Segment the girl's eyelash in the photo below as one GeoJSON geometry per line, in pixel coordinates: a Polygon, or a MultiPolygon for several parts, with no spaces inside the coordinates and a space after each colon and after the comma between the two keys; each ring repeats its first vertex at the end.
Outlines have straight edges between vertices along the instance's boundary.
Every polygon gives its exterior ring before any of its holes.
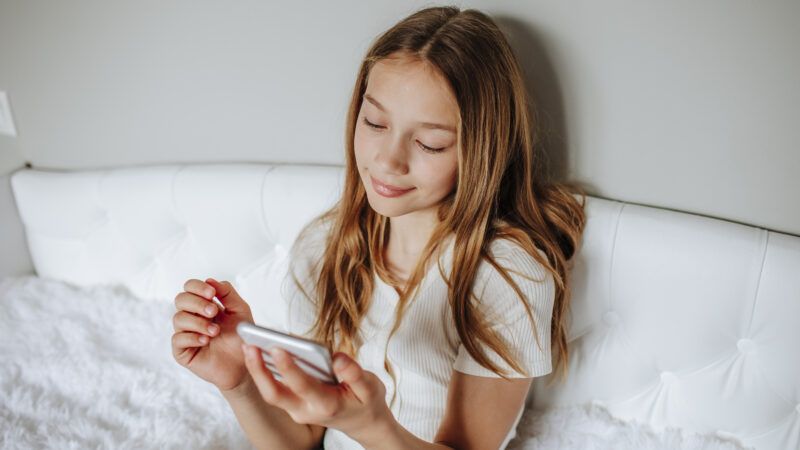
{"type": "MultiPolygon", "coordinates": [[[[430,153],[438,153],[444,151],[445,147],[439,148],[432,148],[425,145],[421,143],[419,143],[423,150],[430,153]]],[[[384,127],[374,124],[370,122],[364,116],[363,121],[364,123],[371,128],[376,129],[380,129],[384,127]]]]}
{"type": "Polygon", "coordinates": [[[443,151],[444,151],[445,148],[433,148],[423,145],[425,144],[420,143],[419,144],[423,149],[423,150],[428,152],[431,153],[439,153],[443,151]]]}
{"type": "Polygon", "coordinates": [[[363,120],[366,125],[372,128],[378,129],[383,127],[380,126],[369,122],[364,116],[363,120]]]}

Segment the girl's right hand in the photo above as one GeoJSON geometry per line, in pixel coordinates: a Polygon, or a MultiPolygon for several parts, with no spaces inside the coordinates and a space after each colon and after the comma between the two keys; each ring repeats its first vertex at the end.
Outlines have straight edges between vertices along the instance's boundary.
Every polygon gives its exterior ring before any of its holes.
{"type": "Polygon", "coordinates": [[[239,387],[249,378],[241,346],[243,342],[235,330],[240,321],[253,322],[253,316],[249,306],[239,295],[228,281],[219,282],[209,277],[205,282],[195,279],[188,280],[184,285],[184,290],[175,297],[176,314],[172,317],[175,332],[172,337],[172,351],[176,361],[204,380],[210,382],[223,391],[239,387]],[[211,299],[214,295],[226,306],[224,313],[211,299]]]}

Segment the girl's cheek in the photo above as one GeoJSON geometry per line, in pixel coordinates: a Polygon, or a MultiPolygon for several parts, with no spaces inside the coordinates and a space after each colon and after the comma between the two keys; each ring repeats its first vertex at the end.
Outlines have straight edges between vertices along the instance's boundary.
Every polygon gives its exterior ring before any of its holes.
{"type": "Polygon", "coordinates": [[[378,136],[367,136],[365,135],[359,140],[357,148],[357,154],[360,154],[361,165],[373,168],[375,170],[373,166],[378,154],[384,147],[386,145],[383,141],[382,137],[378,136]]]}
{"type": "Polygon", "coordinates": [[[456,181],[457,161],[455,164],[451,161],[444,158],[439,158],[436,163],[429,166],[429,170],[428,179],[431,180],[431,184],[435,186],[435,190],[444,193],[449,193],[455,185],[456,181]]]}
{"type": "Polygon", "coordinates": [[[409,165],[409,171],[413,178],[414,184],[419,188],[426,191],[438,191],[441,187],[443,180],[443,175],[441,172],[442,167],[432,158],[420,151],[415,153],[409,165]]]}
{"type": "Polygon", "coordinates": [[[354,138],[354,144],[355,156],[359,166],[363,166],[367,161],[368,149],[370,148],[370,144],[365,140],[363,136],[356,134],[354,138]]]}

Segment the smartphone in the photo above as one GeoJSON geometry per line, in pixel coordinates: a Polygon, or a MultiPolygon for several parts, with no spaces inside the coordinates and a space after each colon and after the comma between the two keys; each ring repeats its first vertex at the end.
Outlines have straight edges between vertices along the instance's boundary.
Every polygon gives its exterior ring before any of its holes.
{"type": "Polygon", "coordinates": [[[279,347],[287,351],[294,358],[294,362],[306,373],[326,383],[337,384],[338,382],[332,368],[332,356],[328,348],[316,341],[289,334],[243,321],[237,325],[237,333],[246,343],[259,347],[262,351],[262,358],[266,366],[278,380],[283,380],[268,351],[275,347],[279,347]]]}

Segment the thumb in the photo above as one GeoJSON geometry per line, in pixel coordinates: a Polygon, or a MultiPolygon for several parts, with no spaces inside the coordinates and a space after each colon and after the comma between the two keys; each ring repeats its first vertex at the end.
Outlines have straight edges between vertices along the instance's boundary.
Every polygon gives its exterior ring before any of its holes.
{"type": "Polygon", "coordinates": [[[355,395],[363,404],[371,401],[378,396],[382,399],[385,395],[385,388],[380,380],[375,374],[364,370],[356,361],[346,354],[341,352],[337,352],[334,357],[333,366],[334,371],[339,381],[346,384],[355,395]]]}
{"type": "Polygon", "coordinates": [[[250,308],[247,304],[236,291],[231,283],[227,281],[218,281],[212,278],[208,278],[204,281],[215,289],[215,296],[225,307],[227,311],[242,311],[250,308]]]}

